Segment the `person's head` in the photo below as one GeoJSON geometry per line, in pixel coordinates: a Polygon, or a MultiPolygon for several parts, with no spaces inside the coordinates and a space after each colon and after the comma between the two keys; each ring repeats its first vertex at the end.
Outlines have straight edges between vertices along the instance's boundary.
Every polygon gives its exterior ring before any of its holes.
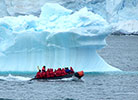
{"type": "Polygon", "coordinates": [[[44,66],[43,66],[44,68],[46,67],[44,66]]]}
{"type": "Polygon", "coordinates": [[[38,71],[41,72],[41,70],[38,71]]]}

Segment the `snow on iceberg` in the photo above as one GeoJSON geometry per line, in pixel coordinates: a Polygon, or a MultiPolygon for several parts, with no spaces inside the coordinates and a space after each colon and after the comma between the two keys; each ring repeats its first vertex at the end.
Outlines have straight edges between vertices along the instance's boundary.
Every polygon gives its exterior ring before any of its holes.
{"type": "Polygon", "coordinates": [[[119,69],[113,67],[108,64],[98,55],[96,51],[102,48],[106,45],[105,38],[111,31],[112,29],[110,26],[102,17],[87,10],[87,8],[85,7],[78,11],[74,12],[59,5],[55,3],[46,3],[41,9],[41,13],[40,17],[33,16],[33,15],[13,17],[8,17],[0,18],[0,71],[35,71],[38,64],[40,66],[45,65],[48,67],[56,68],[61,67],[72,66],[76,71],[80,70],[89,71],[119,71],[119,69]]]}

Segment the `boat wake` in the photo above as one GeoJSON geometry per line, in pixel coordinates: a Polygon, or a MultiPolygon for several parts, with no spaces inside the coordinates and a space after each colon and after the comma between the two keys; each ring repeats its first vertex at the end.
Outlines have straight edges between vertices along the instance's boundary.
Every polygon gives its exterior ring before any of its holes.
{"type": "Polygon", "coordinates": [[[83,79],[77,79],[79,78],[72,76],[74,77],[68,78],[64,78],[60,80],[64,81],[83,81],[83,79]]]}
{"type": "Polygon", "coordinates": [[[79,82],[83,82],[84,80],[83,79],[79,79],[75,77],[70,77],[72,78],[66,78],[53,80],[41,80],[41,81],[54,82],[73,82],[71,81],[79,82]]]}
{"type": "MultiPolygon", "coordinates": [[[[33,80],[33,81],[39,81],[39,82],[72,82],[72,81],[75,81],[75,82],[84,82],[84,80],[82,78],[81,79],[79,79],[75,77],[70,77],[70,78],[63,78],[63,79],[50,79],[51,80],[39,79],[39,80],[33,80]]],[[[32,81],[32,80],[31,81],[32,81]]]]}
{"type": "Polygon", "coordinates": [[[32,78],[20,76],[15,76],[10,74],[7,76],[0,76],[0,81],[28,81],[32,78]]]}
{"type": "MultiPolygon", "coordinates": [[[[20,76],[10,74],[6,76],[0,76],[0,81],[29,81],[33,78],[30,77],[20,76]]],[[[75,77],[70,77],[72,78],[67,78],[52,80],[42,80],[44,79],[40,80],[36,80],[36,81],[45,82],[65,82],[78,81],[78,82],[81,81],[79,82],[83,81],[83,79],[79,79],[75,77]]]]}

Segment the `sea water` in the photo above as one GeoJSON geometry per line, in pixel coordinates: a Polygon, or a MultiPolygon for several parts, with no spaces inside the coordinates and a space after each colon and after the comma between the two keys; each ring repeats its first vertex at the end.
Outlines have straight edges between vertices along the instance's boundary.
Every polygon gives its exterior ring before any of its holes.
{"type": "Polygon", "coordinates": [[[10,99],[8,100],[137,100],[138,94],[138,72],[129,72],[109,73],[100,73],[96,72],[98,73],[88,73],[83,77],[81,81],[62,80],[54,81],[34,81],[14,80],[1,80],[0,83],[0,99],[6,100],[10,99]]]}
{"type": "Polygon", "coordinates": [[[107,39],[108,46],[98,52],[106,61],[112,65],[113,65],[122,70],[122,72],[95,72],[85,73],[84,77],[80,80],[65,79],[61,80],[53,81],[55,80],[49,81],[30,81],[30,79],[34,77],[36,72],[0,72],[0,99],[3,100],[138,100],[138,62],[135,61],[138,60],[138,43],[138,36],[109,36],[107,39]]]}

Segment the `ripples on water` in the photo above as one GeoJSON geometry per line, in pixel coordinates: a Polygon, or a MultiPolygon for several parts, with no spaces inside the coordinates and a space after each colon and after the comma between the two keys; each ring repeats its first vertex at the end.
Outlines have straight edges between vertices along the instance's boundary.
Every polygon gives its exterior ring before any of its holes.
{"type": "MultiPolygon", "coordinates": [[[[0,98],[4,100],[8,99],[17,100],[21,100],[19,99],[26,100],[137,100],[138,94],[138,72],[112,72],[104,73],[96,72],[94,73],[85,73],[85,76],[81,79],[83,80],[74,81],[70,79],[59,80],[55,81],[29,81],[31,77],[29,77],[30,75],[26,76],[17,76],[13,75],[3,76],[3,78],[0,82],[0,98]],[[7,80],[10,79],[12,80],[7,80]]],[[[3,75],[1,75],[0,80],[2,76],[3,75]]],[[[31,75],[32,77],[34,74],[31,75]]]]}
{"type": "Polygon", "coordinates": [[[93,73],[85,73],[85,76],[80,80],[75,81],[71,79],[66,79],[54,81],[28,81],[36,74],[33,72],[0,72],[0,100],[138,100],[138,61],[137,63],[138,57],[138,36],[111,36],[107,38],[107,40],[108,46],[101,51],[99,51],[100,55],[109,63],[112,65],[117,67],[124,71],[120,72],[111,72],[101,73],[97,72],[93,73]]]}
{"type": "Polygon", "coordinates": [[[111,65],[116,67],[124,71],[138,71],[138,36],[127,36],[121,35],[123,36],[110,35],[112,36],[108,36],[106,40],[108,45],[104,48],[98,52],[104,59],[105,61],[111,65]]]}

